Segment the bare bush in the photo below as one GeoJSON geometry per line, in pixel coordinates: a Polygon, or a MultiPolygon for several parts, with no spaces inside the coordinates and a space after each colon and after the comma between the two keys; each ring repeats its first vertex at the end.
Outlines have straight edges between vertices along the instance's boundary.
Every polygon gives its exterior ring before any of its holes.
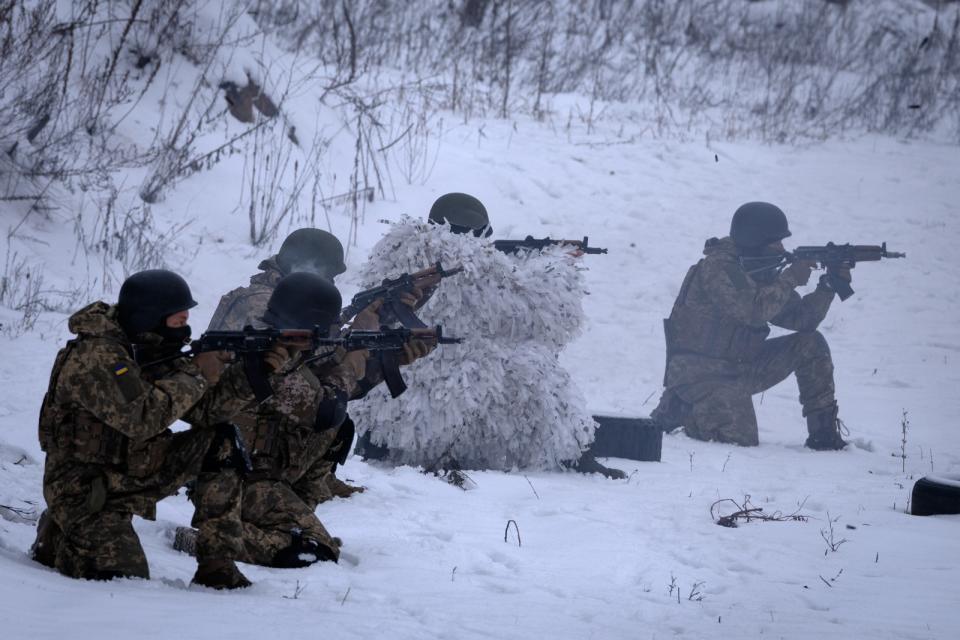
{"type": "Polygon", "coordinates": [[[12,323],[0,324],[0,333],[16,337],[33,329],[41,313],[50,311],[65,312],[73,308],[84,292],[80,289],[64,290],[48,287],[45,282],[42,266],[30,263],[27,258],[14,251],[8,235],[7,242],[7,250],[0,279],[0,307],[6,307],[19,313],[19,317],[12,323]]]}
{"type": "Polygon", "coordinates": [[[767,514],[762,507],[757,507],[750,502],[751,496],[746,495],[741,503],[729,498],[715,501],[710,508],[711,517],[718,525],[730,528],[736,528],[739,521],[747,522],[756,521],[773,521],[777,522],[790,521],[804,522],[809,518],[800,512],[804,506],[802,502],[797,510],[789,514],[784,514],[780,511],[775,511],[767,514]],[[736,509],[725,515],[720,515],[720,505],[730,504],[736,509]]]}
{"type": "Polygon", "coordinates": [[[469,117],[527,113],[544,119],[552,95],[575,93],[590,97],[578,113],[591,129],[604,102],[637,104],[637,114],[660,135],[681,135],[700,129],[720,138],[757,137],[767,140],[821,139],[835,133],[876,131],[911,136],[942,132],[946,126],[960,134],[960,5],[943,5],[937,11],[916,3],[878,3],[866,0],[839,3],[814,0],[781,3],[734,0],[637,0],[619,3],[602,0],[562,3],[517,0],[401,2],[397,0],[359,0],[348,5],[337,0],[262,0],[256,13],[262,27],[285,36],[298,50],[310,50],[350,83],[374,69],[394,69],[407,76],[444,83],[445,107],[469,117]]]}

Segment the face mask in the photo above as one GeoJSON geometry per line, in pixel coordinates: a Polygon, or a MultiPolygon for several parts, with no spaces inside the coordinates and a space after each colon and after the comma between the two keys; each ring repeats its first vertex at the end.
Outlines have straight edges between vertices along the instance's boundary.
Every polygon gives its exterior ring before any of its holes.
{"type": "Polygon", "coordinates": [[[186,344],[189,340],[191,336],[191,328],[188,324],[178,328],[167,327],[165,324],[151,332],[162,337],[165,345],[175,345],[179,348],[186,344]]]}
{"type": "Polygon", "coordinates": [[[750,248],[743,247],[739,249],[741,268],[756,282],[762,284],[769,284],[775,281],[779,274],[783,255],[781,248],[765,245],[760,247],[750,248]]]}

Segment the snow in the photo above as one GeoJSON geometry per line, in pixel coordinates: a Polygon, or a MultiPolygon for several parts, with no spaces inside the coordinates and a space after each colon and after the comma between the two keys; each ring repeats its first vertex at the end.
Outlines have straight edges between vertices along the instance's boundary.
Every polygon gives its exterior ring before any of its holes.
{"type": "MultiPolygon", "coordinates": [[[[42,455],[36,440],[37,415],[55,352],[67,338],[66,313],[46,312],[23,336],[0,335],[0,513],[0,626],[4,638],[196,637],[471,638],[955,638],[960,619],[955,596],[960,516],[913,517],[906,513],[912,484],[922,476],[960,474],[960,289],[956,247],[960,246],[960,147],[929,141],[906,142],[874,136],[803,147],[654,139],[614,129],[562,129],[525,119],[468,121],[446,118],[433,171],[422,184],[405,184],[396,175],[388,196],[367,205],[341,284],[345,299],[357,291],[367,254],[388,228],[377,221],[425,216],[436,196],[461,190],[479,197],[489,210],[497,238],[583,238],[610,253],[581,258],[587,290],[584,333],[562,351],[561,360],[595,413],[646,416],[657,400],[663,373],[662,325],[687,267],[699,258],[705,238],[726,233],[733,210],[747,200],[768,200],[785,209],[797,244],[885,242],[908,258],[858,265],[853,274],[854,298],[834,305],[822,327],[835,359],[839,407],[856,445],[839,453],[803,449],[805,429],[792,379],[755,398],[761,445],[753,448],[699,442],[678,434],[665,436],[662,463],[608,462],[630,474],[626,482],[558,472],[469,472],[477,488],[467,493],[410,467],[389,468],[351,458],[340,475],[369,488],[363,494],[322,504],[317,511],[330,532],[344,539],[344,560],[291,571],[242,566],[255,585],[237,593],[222,593],[189,586],[195,560],[170,549],[174,527],[188,524],[192,508],[182,495],[160,503],[157,522],[135,521],[150,562],[152,579],[92,583],[71,580],[30,561],[26,555],[36,529],[17,515],[41,508],[42,455]],[[711,519],[710,506],[727,497],[741,504],[746,496],[766,513],[803,514],[805,521],[743,523],[737,528],[718,527],[711,519]]],[[[240,156],[183,179],[151,211],[162,225],[193,221],[174,246],[173,266],[187,276],[198,302],[190,324],[205,327],[221,294],[243,283],[273,248],[247,245],[248,221],[239,200],[246,169],[240,156]]],[[[100,265],[77,252],[68,220],[30,217],[2,262],[15,250],[45,265],[46,286],[55,289],[86,282],[97,295],[105,288],[100,265]]],[[[289,107],[302,121],[336,129],[302,94],[289,107]]],[[[345,175],[353,159],[349,151],[334,145],[325,161],[345,175]]],[[[333,210],[329,226],[344,241],[353,229],[348,214],[333,210]]],[[[5,227],[15,227],[23,212],[5,201],[0,212],[5,227]]],[[[2,307],[0,322],[13,324],[20,313],[2,307]]],[[[132,173],[127,189],[135,192],[143,177],[132,173]]],[[[289,217],[290,230],[304,223],[303,213],[289,217]]],[[[135,119],[159,118],[144,105],[135,119]]]]}

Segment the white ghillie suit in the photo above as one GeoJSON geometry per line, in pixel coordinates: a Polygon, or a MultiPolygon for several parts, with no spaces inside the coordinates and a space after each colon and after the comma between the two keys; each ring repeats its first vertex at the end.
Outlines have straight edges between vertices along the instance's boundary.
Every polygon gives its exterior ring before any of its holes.
{"type": "Polygon", "coordinates": [[[461,345],[441,345],[434,353],[402,370],[409,389],[397,399],[391,399],[381,384],[365,399],[350,405],[360,433],[370,430],[372,442],[390,448],[388,462],[444,468],[452,459],[464,469],[557,469],[561,461],[576,461],[592,441],[596,425],[586,408],[584,397],[557,360],[558,353],[579,331],[584,318],[581,301],[586,292],[575,260],[562,248],[510,257],[494,249],[488,240],[451,233],[448,227],[406,220],[397,224],[377,243],[361,273],[364,287],[378,285],[383,278],[417,271],[439,261],[446,270],[461,264],[465,271],[444,281],[417,314],[429,325],[442,325],[445,334],[465,339],[461,345]]]}

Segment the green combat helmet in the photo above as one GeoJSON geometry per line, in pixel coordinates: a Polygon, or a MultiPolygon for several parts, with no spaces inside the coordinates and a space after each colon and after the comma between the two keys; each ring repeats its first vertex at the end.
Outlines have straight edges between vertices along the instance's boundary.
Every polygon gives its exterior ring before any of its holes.
{"type": "Polygon", "coordinates": [[[138,272],[127,278],[122,285],[119,293],[117,307],[117,320],[126,333],[131,336],[157,329],[162,326],[168,316],[194,307],[198,304],[193,298],[188,285],[182,277],[168,270],[155,269],[138,272]]]}
{"type": "Polygon", "coordinates": [[[492,227],[489,222],[488,214],[484,206],[477,198],[465,193],[449,193],[442,196],[435,201],[431,208],[428,219],[431,223],[440,224],[448,223],[452,232],[460,234],[471,232],[477,237],[489,237],[492,233],[492,227]]]}
{"type": "Polygon", "coordinates": [[[331,281],[346,270],[343,246],[334,235],[324,230],[313,228],[301,228],[291,233],[283,242],[277,256],[277,262],[282,272],[286,275],[296,272],[307,272],[316,274],[331,281]]]}
{"type": "Polygon", "coordinates": [[[332,325],[339,319],[342,302],[340,293],[330,281],[315,273],[303,272],[296,272],[282,278],[277,284],[269,300],[262,320],[276,329],[310,329],[317,325],[325,327],[332,325]]]}
{"type": "Polygon", "coordinates": [[[734,214],[731,224],[730,236],[738,248],[750,250],[758,249],[773,242],[777,242],[791,236],[786,217],[782,210],[772,204],[764,202],[749,202],[739,207],[734,214]]]}

